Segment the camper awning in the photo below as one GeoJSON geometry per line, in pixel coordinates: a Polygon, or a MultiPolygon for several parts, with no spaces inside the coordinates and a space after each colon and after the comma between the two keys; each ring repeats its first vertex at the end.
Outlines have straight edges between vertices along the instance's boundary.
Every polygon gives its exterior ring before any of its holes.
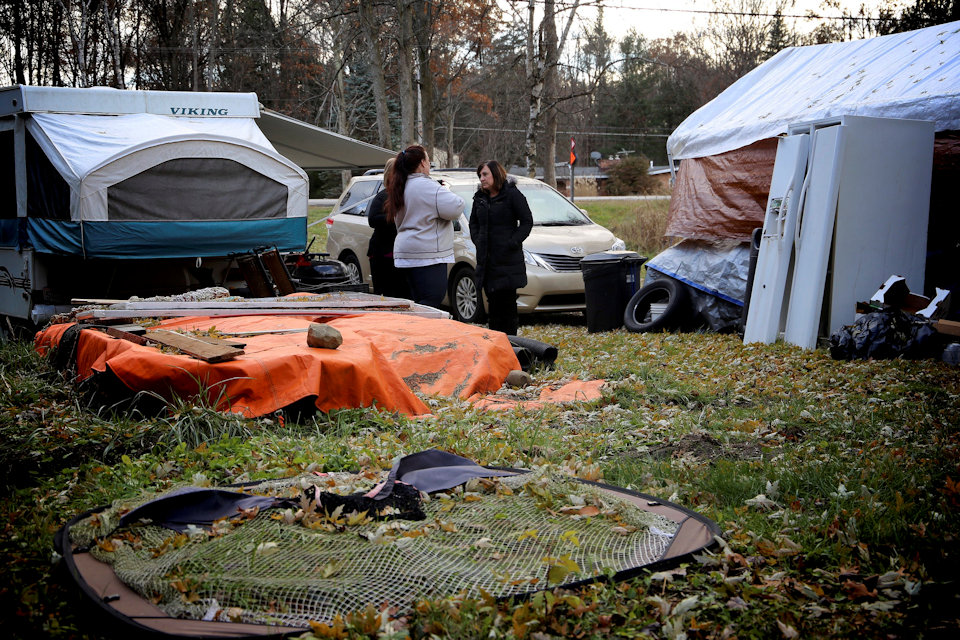
{"type": "Polygon", "coordinates": [[[305,170],[361,169],[382,168],[387,160],[395,155],[392,151],[331,132],[273,111],[263,109],[257,123],[264,134],[278,152],[305,170]]]}

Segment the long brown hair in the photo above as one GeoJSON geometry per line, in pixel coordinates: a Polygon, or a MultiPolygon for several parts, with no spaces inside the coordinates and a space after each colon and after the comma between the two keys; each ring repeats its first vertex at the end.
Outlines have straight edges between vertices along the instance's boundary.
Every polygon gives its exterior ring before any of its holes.
{"type": "Polygon", "coordinates": [[[479,165],[476,172],[479,177],[484,167],[487,167],[490,171],[494,181],[493,187],[496,192],[502,191],[503,187],[507,180],[507,174],[503,166],[498,162],[494,160],[490,160],[479,165]]]}
{"type": "Polygon", "coordinates": [[[385,206],[387,222],[394,222],[396,213],[404,206],[404,192],[407,179],[409,175],[415,172],[423,161],[428,157],[426,151],[422,145],[411,145],[399,153],[396,157],[389,178],[385,175],[385,183],[388,194],[385,206]]]}

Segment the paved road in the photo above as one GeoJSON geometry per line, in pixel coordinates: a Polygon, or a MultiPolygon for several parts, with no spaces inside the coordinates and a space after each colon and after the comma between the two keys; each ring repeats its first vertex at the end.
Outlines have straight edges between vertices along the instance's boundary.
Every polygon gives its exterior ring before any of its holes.
{"type": "MultiPolygon", "coordinates": [[[[638,195],[616,196],[575,196],[575,202],[590,201],[639,200],[667,200],[671,197],[667,195],[638,195]]],[[[335,205],[337,199],[309,199],[309,206],[327,206],[331,207],[335,205]]]]}
{"type": "Polygon", "coordinates": [[[649,200],[669,200],[671,196],[667,195],[638,195],[616,196],[577,196],[576,193],[574,199],[576,202],[585,201],[611,201],[622,200],[626,201],[649,200]]]}

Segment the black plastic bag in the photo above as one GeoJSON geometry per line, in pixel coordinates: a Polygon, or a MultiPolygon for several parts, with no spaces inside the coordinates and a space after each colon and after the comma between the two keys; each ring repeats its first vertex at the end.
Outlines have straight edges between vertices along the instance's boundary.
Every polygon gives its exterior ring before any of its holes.
{"type": "Polygon", "coordinates": [[[842,327],[830,337],[830,352],[833,359],[844,360],[873,358],[878,359],[890,359],[899,357],[912,358],[923,358],[935,355],[939,347],[939,336],[929,321],[921,317],[906,313],[896,308],[889,308],[863,315],[853,325],[842,327]]]}

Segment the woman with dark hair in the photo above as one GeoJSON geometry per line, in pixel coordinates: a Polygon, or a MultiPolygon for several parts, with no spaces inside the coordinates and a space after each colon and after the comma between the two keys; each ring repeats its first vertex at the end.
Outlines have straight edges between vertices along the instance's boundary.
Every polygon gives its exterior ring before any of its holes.
{"type": "Polygon", "coordinates": [[[387,220],[385,205],[388,195],[388,187],[395,159],[390,157],[384,168],[383,179],[383,188],[373,198],[368,209],[368,225],[374,230],[370,240],[367,253],[369,260],[374,293],[389,297],[410,298],[411,294],[404,274],[395,267],[393,253],[397,230],[393,222],[387,220]]]}
{"type": "Polygon", "coordinates": [[[477,249],[477,281],[487,297],[489,328],[515,336],[519,325],[516,291],[527,285],[527,279],[522,244],[529,234],[533,225],[532,215],[526,199],[513,181],[508,181],[505,169],[497,161],[488,161],[478,166],[477,173],[480,180],[480,187],[475,194],[469,224],[471,238],[477,249]]]}
{"type": "Polygon", "coordinates": [[[396,267],[405,271],[414,302],[438,308],[447,292],[447,264],[454,263],[454,234],[453,223],[461,214],[465,205],[464,201],[444,186],[429,178],[430,164],[426,151],[421,145],[412,145],[399,153],[395,160],[387,188],[386,217],[397,227],[397,236],[394,242],[393,255],[396,267]]]}

